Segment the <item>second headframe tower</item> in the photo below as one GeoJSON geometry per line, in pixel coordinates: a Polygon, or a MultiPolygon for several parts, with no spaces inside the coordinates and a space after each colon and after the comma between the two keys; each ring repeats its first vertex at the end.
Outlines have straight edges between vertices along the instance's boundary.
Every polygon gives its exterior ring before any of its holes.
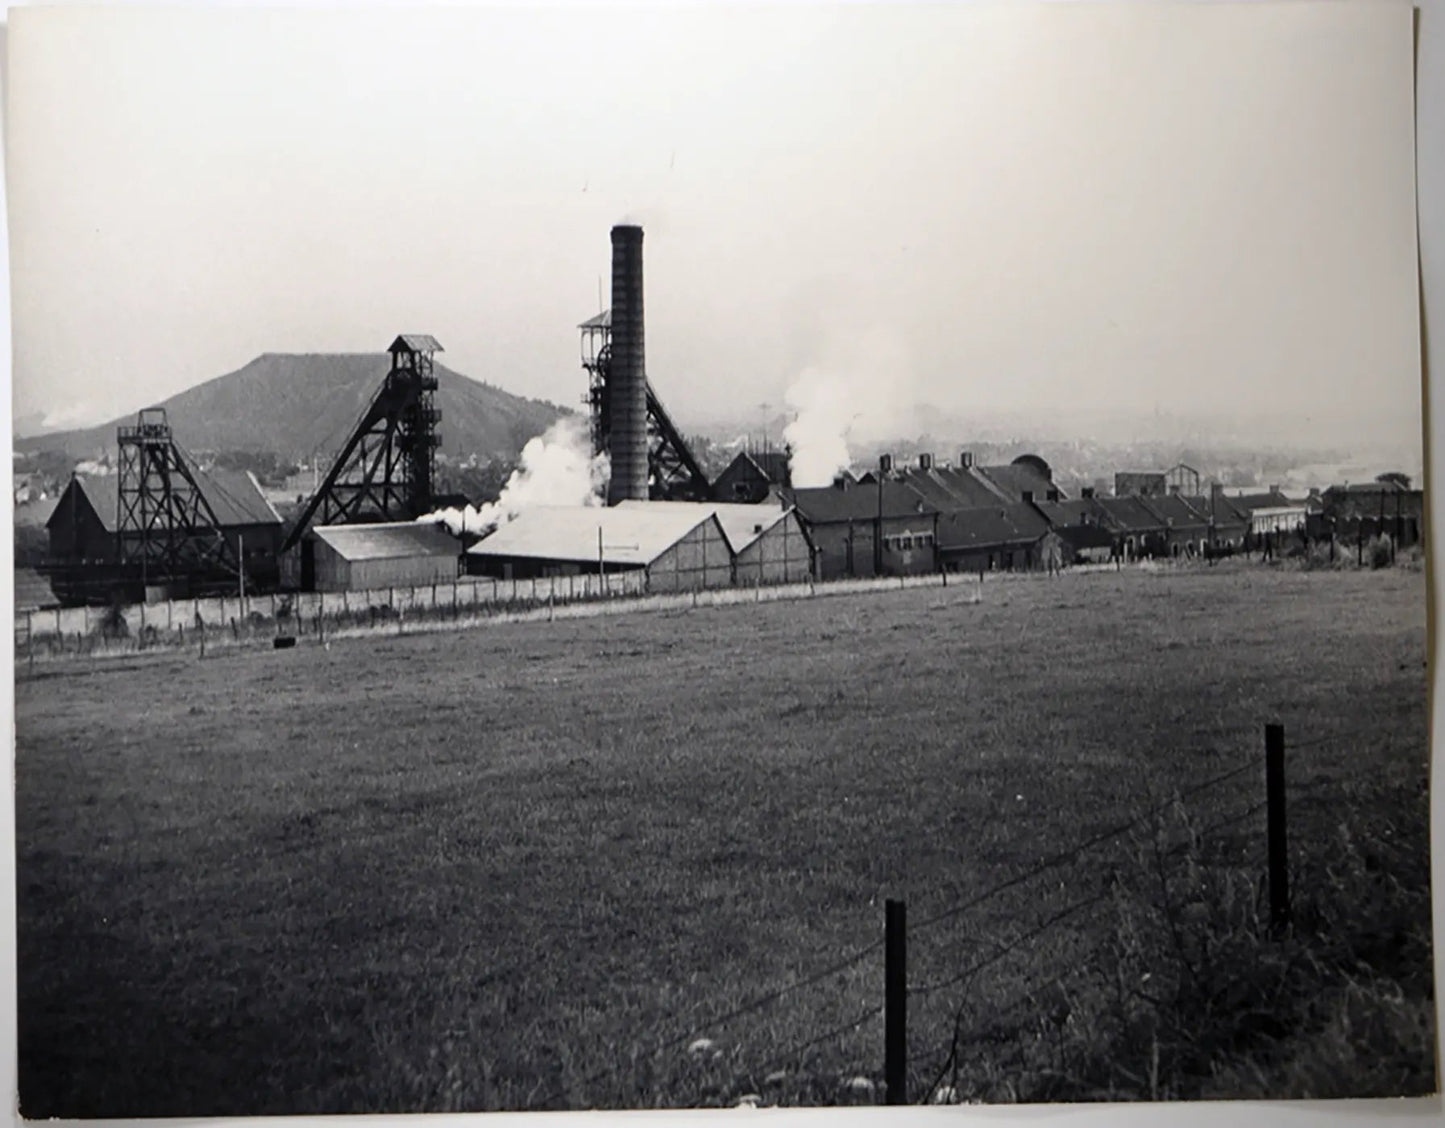
{"type": "Polygon", "coordinates": [[[640,226],[620,225],[611,229],[612,259],[609,387],[607,401],[610,460],[609,506],[624,500],[647,500],[649,496],[649,456],[647,418],[647,382],[645,361],[642,230],[640,226]]]}

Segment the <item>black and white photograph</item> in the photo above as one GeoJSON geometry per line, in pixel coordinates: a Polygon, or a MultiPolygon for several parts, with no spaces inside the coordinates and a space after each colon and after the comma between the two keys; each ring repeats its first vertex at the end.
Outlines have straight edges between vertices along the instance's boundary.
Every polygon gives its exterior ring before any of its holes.
{"type": "Polygon", "coordinates": [[[7,15],[5,133],[11,305],[16,1086],[23,1119],[812,1108],[1424,1098],[1438,1090],[1431,876],[1428,398],[1417,160],[1419,14],[1408,0],[1272,3],[772,3],[334,7],[24,6],[7,15]]]}

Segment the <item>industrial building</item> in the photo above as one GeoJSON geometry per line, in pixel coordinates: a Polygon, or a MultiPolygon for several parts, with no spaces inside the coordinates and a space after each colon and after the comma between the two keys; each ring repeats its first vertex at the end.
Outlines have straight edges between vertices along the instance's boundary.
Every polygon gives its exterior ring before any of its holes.
{"type": "Polygon", "coordinates": [[[795,509],[776,504],[744,504],[625,501],[620,508],[644,506],[653,509],[667,507],[681,512],[710,513],[717,518],[732,552],[733,562],[733,584],[746,585],[805,582],[813,576],[814,556],[812,543],[795,509]]]}
{"type": "Polygon", "coordinates": [[[881,483],[861,484],[845,488],[830,486],[787,490],[784,494],[798,512],[814,548],[816,576],[821,580],[849,577],[930,573],[938,570],[936,547],[938,511],[900,483],[888,480],[881,483]]]}
{"type": "Polygon", "coordinates": [[[976,472],[1004,497],[1012,502],[1055,501],[1063,499],[1063,494],[1054,483],[1052,469],[1046,461],[1037,455],[1024,454],[1005,465],[976,467],[976,472]]]}
{"type": "Polygon", "coordinates": [[[461,570],[461,544],[443,525],[421,522],[397,522],[312,527],[298,546],[283,557],[287,586],[304,591],[337,592],[409,587],[455,581],[461,570]]]}
{"type": "Polygon", "coordinates": [[[942,512],[965,509],[985,509],[1003,503],[1061,500],[1064,495],[1054,482],[1052,469],[1046,461],[1034,454],[1021,455],[1008,464],[986,466],[977,464],[971,452],[962,451],[956,466],[939,463],[931,453],[919,454],[916,465],[901,466],[885,455],[879,470],[871,470],[861,478],[864,484],[876,482],[879,475],[903,485],[918,494],[925,502],[942,512]]]}
{"type": "Polygon", "coordinates": [[[66,602],[106,602],[119,595],[137,599],[245,583],[256,589],[274,586],[278,579],[277,555],[284,525],[252,474],[215,468],[202,472],[176,445],[161,409],[146,409],[135,426],[120,428],[120,473],[104,477],[72,476],[46,524],[50,553],[45,569],[58,595],[66,602]]]}
{"type": "Polygon", "coordinates": [[[1114,494],[1118,496],[1159,497],[1175,494],[1195,496],[1201,492],[1201,475],[1192,467],[1181,463],[1162,471],[1122,471],[1115,474],[1114,494]]]}
{"type": "Polygon", "coordinates": [[[730,586],[733,574],[733,552],[721,524],[709,507],[644,503],[606,507],[537,506],[526,510],[469,548],[465,554],[467,574],[500,579],[525,579],[560,575],[605,574],[646,569],[649,590],[660,592],[683,591],[730,586]]]}
{"type": "Polygon", "coordinates": [[[1166,555],[1190,557],[1203,554],[1210,543],[1211,529],[1207,511],[1196,510],[1181,494],[1167,494],[1140,498],[1140,502],[1163,523],[1163,549],[1166,555]]]}
{"type": "Polygon", "coordinates": [[[1319,512],[1308,515],[1313,536],[1336,535],[1353,539],[1361,537],[1368,538],[1384,533],[1392,537],[1397,545],[1406,546],[1420,543],[1425,517],[1424,491],[1411,489],[1402,482],[1387,480],[1330,487],[1319,496],[1319,512]]]}
{"type": "Polygon", "coordinates": [[[982,508],[959,510],[940,515],[938,519],[938,556],[941,564],[946,570],[976,572],[999,570],[1021,570],[1063,563],[1057,537],[1052,536],[1049,522],[1032,503],[1019,502],[982,508]]]}
{"type": "Polygon", "coordinates": [[[759,503],[772,496],[775,489],[790,487],[791,481],[788,454],[780,451],[741,451],[719,475],[712,487],[712,497],[716,502],[754,504],[759,503]]]}
{"type": "Polygon", "coordinates": [[[203,471],[175,442],[162,410],[149,409],[121,432],[117,480],[73,478],[48,522],[52,564],[45,572],[62,598],[88,598],[91,584],[114,593],[200,591],[220,585],[326,591],[415,586],[453,580],[460,572],[500,579],[644,571],[648,590],[669,591],[957,570],[980,571],[1066,566],[1079,561],[1198,555],[1288,533],[1318,530],[1361,536],[1388,530],[1404,543],[1419,540],[1424,496],[1393,479],[1297,502],[1276,490],[1228,500],[1215,485],[1202,497],[1198,472],[1187,466],[1115,475],[1115,496],[1066,497],[1046,459],[1030,452],[999,465],[980,465],[966,449],[951,466],[924,452],[913,466],[896,465],[888,454],[860,478],[844,469],[830,488],[793,488],[787,451],[748,448],[711,483],[663,406],[646,368],[642,228],[623,224],[611,229],[611,305],[579,325],[593,453],[609,457],[605,505],[531,508],[467,549],[444,529],[415,519],[469,501],[437,492],[436,338],[404,333],[391,341],[389,372],[282,542],[282,523],[252,476],[203,471]]]}
{"type": "Polygon", "coordinates": [[[1243,494],[1230,499],[1230,504],[1248,516],[1250,536],[1254,538],[1278,534],[1299,532],[1305,529],[1309,508],[1305,502],[1291,499],[1282,493],[1278,486],[1271,486],[1267,492],[1243,494]]]}

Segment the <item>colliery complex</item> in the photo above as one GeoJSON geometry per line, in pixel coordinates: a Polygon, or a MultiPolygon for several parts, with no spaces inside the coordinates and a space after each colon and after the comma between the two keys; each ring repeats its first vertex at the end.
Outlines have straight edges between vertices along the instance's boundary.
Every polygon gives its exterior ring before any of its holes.
{"type": "Polygon", "coordinates": [[[436,454],[440,441],[435,357],[443,345],[427,334],[401,334],[389,346],[390,369],[296,519],[287,527],[252,475],[203,468],[182,446],[161,409],[148,409],[118,432],[119,472],[111,478],[73,477],[48,521],[50,584],[62,604],[136,602],[246,591],[358,591],[445,582],[467,575],[501,580],[642,572],[647,590],[668,591],[933,572],[1038,569],[1156,557],[1206,557],[1339,538],[1357,543],[1386,533],[1397,546],[1421,541],[1424,494],[1391,479],[1288,498],[1276,488],[1247,496],[1229,496],[1189,467],[1116,474],[1113,495],[1065,494],[1044,459],[1026,454],[1005,465],[978,465],[967,450],[950,462],[925,453],[906,466],[885,455],[865,474],[842,473],[827,487],[794,488],[786,452],[742,452],[711,482],[670,417],[646,371],[642,228],[622,224],[611,231],[611,307],[579,325],[593,453],[609,456],[605,506],[529,507],[476,542],[465,542],[425,517],[470,501],[437,491],[436,454]]]}

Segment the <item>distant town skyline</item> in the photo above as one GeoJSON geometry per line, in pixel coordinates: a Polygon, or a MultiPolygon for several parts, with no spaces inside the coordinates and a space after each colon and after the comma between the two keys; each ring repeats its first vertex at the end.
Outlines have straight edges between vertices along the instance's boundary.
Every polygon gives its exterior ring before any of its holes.
{"type": "Polygon", "coordinates": [[[517,393],[576,408],[584,389],[575,326],[605,301],[612,224],[629,220],[645,227],[648,371],[676,417],[697,429],[795,411],[788,396],[810,372],[856,409],[861,443],[942,413],[972,423],[1028,416],[1040,427],[1155,418],[1286,442],[1311,431],[1327,442],[1396,443],[1417,462],[1421,445],[1410,15],[1343,6],[812,7],[412,10],[332,13],[270,10],[16,12],[11,31],[11,173],[16,419],[95,425],[240,367],[261,352],[379,352],[398,331],[434,332],[450,368],[517,393]]]}

